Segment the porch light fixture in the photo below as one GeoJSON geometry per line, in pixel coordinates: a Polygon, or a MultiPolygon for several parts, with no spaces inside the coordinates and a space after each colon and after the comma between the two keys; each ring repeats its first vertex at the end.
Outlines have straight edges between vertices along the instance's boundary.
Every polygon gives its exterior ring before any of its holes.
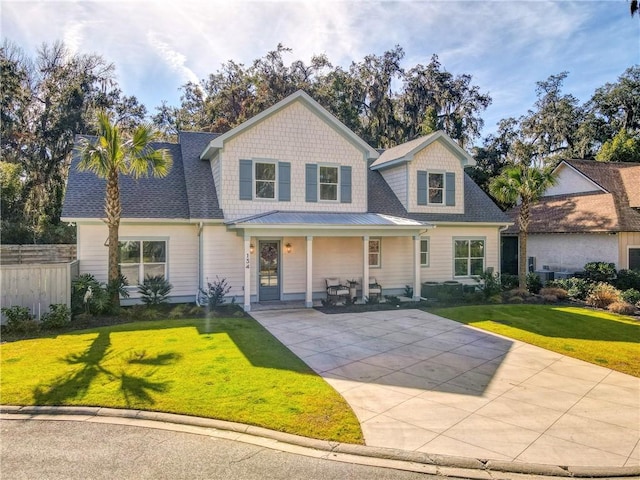
{"type": "Polygon", "coordinates": [[[290,243],[287,243],[285,246],[287,253],[291,253],[292,247],[290,243]]]}
{"type": "Polygon", "coordinates": [[[253,254],[255,249],[255,248],[253,244],[250,244],[250,253],[253,254]]]}

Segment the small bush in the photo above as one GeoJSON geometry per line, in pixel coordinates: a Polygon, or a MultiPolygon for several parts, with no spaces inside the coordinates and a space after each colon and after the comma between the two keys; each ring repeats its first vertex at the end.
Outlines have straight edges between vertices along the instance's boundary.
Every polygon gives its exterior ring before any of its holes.
{"type": "Polygon", "coordinates": [[[512,296],[507,299],[507,302],[511,304],[520,304],[524,303],[524,299],[522,297],[518,296],[512,296]]]}
{"type": "Polygon", "coordinates": [[[614,284],[618,289],[622,291],[632,289],[640,291],[640,271],[632,270],[622,269],[617,272],[616,278],[614,284]]]}
{"type": "Polygon", "coordinates": [[[640,291],[639,291],[635,289],[631,289],[624,291],[621,293],[621,297],[622,301],[635,305],[640,304],[640,291]]]}
{"type": "Polygon", "coordinates": [[[519,278],[517,275],[505,274],[501,274],[500,279],[501,285],[503,290],[511,290],[519,288],[519,278]]]}
{"type": "Polygon", "coordinates": [[[489,303],[494,304],[502,304],[502,297],[499,293],[488,298],[489,303]]]}
{"type": "Polygon", "coordinates": [[[557,300],[562,300],[567,298],[568,294],[566,290],[562,288],[554,287],[545,287],[540,290],[540,294],[544,297],[548,295],[555,296],[557,300]]]}
{"type": "Polygon", "coordinates": [[[538,294],[543,286],[542,281],[538,275],[532,272],[527,274],[526,282],[527,284],[527,290],[534,294],[538,294]]]}
{"type": "Polygon", "coordinates": [[[543,299],[545,303],[554,303],[558,302],[558,298],[556,295],[550,294],[542,294],[541,292],[542,299],[543,299]]]}
{"type": "Polygon", "coordinates": [[[413,287],[409,285],[405,285],[404,294],[404,296],[409,298],[413,298],[413,287]]]}
{"type": "Polygon", "coordinates": [[[374,295],[374,296],[364,298],[365,304],[370,305],[379,304],[380,302],[380,298],[378,295],[374,295]]]}
{"type": "Polygon", "coordinates": [[[399,306],[401,302],[399,297],[394,295],[386,295],[385,298],[386,303],[393,305],[399,306]]]}
{"type": "Polygon", "coordinates": [[[13,333],[30,333],[38,330],[40,326],[31,313],[29,307],[16,306],[11,307],[2,307],[1,312],[6,316],[6,330],[13,333]]]}
{"type": "Polygon", "coordinates": [[[605,262],[590,262],[584,265],[585,279],[593,283],[611,283],[616,275],[615,263],[605,262]]]}
{"type": "Polygon", "coordinates": [[[608,305],[607,309],[613,313],[624,315],[631,315],[635,313],[636,307],[632,304],[622,301],[617,301],[619,302],[614,302],[608,305]]]}
{"type": "Polygon", "coordinates": [[[148,306],[159,305],[167,303],[169,294],[173,287],[163,275],[152,276],[147,275],[144,280],[143,284],[139,286],[138,292],[141,294],[141,301],[148,306]]]}
{"type": "Polygon", "coordinates": [[[586,303],[591,306],[598,308],[605,308],[612,303],[620,301],[620,291],[608,283],[601,282],[595,285],[586,300],[586,303]]]}
{"type": "Polygon", "coordinates": [[[479,276],[473,279],[479,283],[478,288],[482,291],[485,299],[488,299],[494,296],[499,294],[502,290],[502,286],[501,282],[500,277],[497,273],[495,275],[491,270],[486,270],[479,276]]]}
{"type": "Polygon", "coordinates": [[[51,304],[49,307],[49,312],[42,315],[41,320],[42,327],[46,329],[59,329],[69,325],[71,321],[71,310],[64,304],[51,304]]]}
{"type": "Polygon", "coordinates": [[[569,298],[580,300],[585,300],[594,285],[589,282],[580,278],[573,277],[566,279],[559,279],[549,282],[547,286],[554,288],[561,288],[567,291],[567,294],[569,298]]]}
{"type": "Polygon", "coordinates": [[[207,282],[207,289],[201,289],[201,293],[207,298],[207,303],[209,308],[215,308],[225,303],[225,297],[231,290],[231,286],[229,286],[225,278],[220,279],[216,276],[216,280],[213,282],[207,282]]]}

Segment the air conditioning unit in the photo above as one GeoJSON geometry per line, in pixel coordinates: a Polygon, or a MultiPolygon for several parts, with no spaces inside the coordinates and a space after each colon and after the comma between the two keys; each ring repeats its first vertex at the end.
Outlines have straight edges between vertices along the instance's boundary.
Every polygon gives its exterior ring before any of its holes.
{"type": "Polygon", "coordinates": [[[541,281],[545,284],[550,281],[554,280],[554,272],[547,270],[544,270],[540,271],[535,271],[535,274],[539,277],[541,281]]]}

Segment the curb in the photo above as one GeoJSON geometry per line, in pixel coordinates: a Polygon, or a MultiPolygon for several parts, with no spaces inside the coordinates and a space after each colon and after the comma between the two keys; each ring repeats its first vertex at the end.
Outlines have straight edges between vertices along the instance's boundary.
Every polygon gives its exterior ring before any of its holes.
{"type": "MultiPolygon", "coordinates": [[[[138,410],[99,407],[67,406],[26,406],[0,405],[0,414],[15,415],[33,415],[32,419],[37,419],[37,415],[50,415],[81,416],[134,419],[160,422],[167,424],[184,425],[237,433],[272,440],[276,442],[330,453],[343,455],[411,463],[423,466],[439,467],[436,473],[447,474],[442,469],[464,470],[464,475],[469,475],[469,471],[495,472],[556,477],[591,478],[634,477],[640,476],[640,467],[602,467],[560,466],[502,461],[433,454],[397,449],[359,445],[315,439],[234,422],[177,414],[138,410]]],[[[451,476],[456,476],[454,471],[450,471],[451,476]]],[[[485,478],[483,475],[475,478],[485,478]]]]}

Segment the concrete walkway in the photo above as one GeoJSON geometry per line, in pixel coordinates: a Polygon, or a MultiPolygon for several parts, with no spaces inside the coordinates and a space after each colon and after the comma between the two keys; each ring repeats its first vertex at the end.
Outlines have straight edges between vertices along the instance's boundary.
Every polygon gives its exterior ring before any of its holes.
{"type": "Polygon", "coordinates": [[[367,445],[428,453],[524,463],[600,467],[636,467],[640,465],[640,379],[470,327],[418,310],[383,311],[355,314],[326,315],[312,309],[252,312],[252,316],[324,378],[347,400],[360,420],[367,445]]]}

